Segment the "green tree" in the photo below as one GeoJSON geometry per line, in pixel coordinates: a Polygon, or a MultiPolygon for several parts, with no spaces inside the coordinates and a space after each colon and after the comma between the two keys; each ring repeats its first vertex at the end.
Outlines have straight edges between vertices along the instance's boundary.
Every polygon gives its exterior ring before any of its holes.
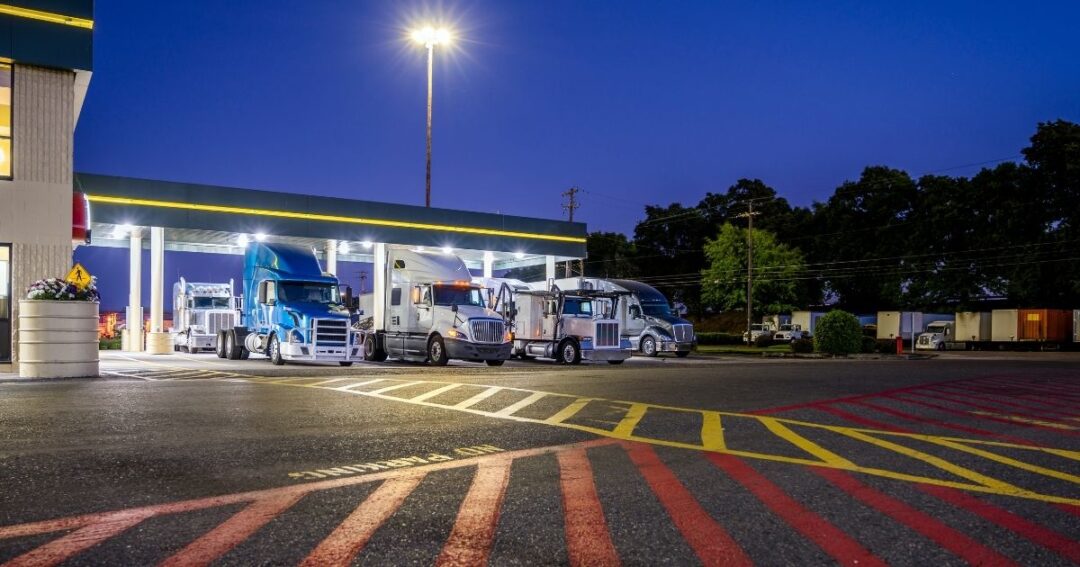
{"type": "Polygon", "coordinates": [[[587,253],[588,257],[585,263],[585,275],[590,277],[613,278],[633,278],[639,275],[638,264],[635,260],[635,250],[633,245],[624,234],[613,232],[595,232],[589,234],[587,238],[587,253]]]}
{"type": "MultiPolygon", "coordinates": [[[[801,252],[777,241],[776,236],[767,231],[754,229],[752,233],[753,237],[754,278],[753,293],[755,311],[759,313],[779,313],[799,308],[799,278],[805,270],[805,263],[801,252]]],[[[707,305],[726,310],[744,308],[747,302],[746,293],[747,258],[747,230],[724,223],[715,239],[708,240],[703,250],[710,265],[702,271],[702,300],[707,305]]]]}

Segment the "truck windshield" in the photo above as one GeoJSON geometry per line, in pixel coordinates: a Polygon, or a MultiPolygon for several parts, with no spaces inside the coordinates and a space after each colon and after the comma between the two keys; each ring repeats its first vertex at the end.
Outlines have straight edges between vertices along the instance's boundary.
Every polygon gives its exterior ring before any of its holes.
{"type": "Polygon", "coordinates": [[[568,298],[564,301],[563,310],[563,315],[592,315],[592,303],[590,300],[577,298],[568,298]]]}
{"type": "Polygon", "coordinates": [[[946,327],[942,325],[931,325],[927,327],[926,332],[931,333],[945,334],[946,327]]]}
{"type": "Polygon", "coordinates": [[[193,307],[197,309],[230,309],[230,299],[223,297],[193,297],[193,307]]]}
{"type": "Polygon", "coordinates": [[[779,330],[782,331],[791,331],[793,330],[792,325],[788,324],[783,324],[785,325],[780,325],[779,330]]]}
{"type": "Polygon", "coordinates": [[[433,286],[434,304],[438,306],[464,305],[475,306],[485,306],[480,288],[440,285],[433,286]]]}
{"type": "Polygon", "coordinates": [[[652,317],[670,317],[672,314],[671,310],[668,304],[666,302],[662,303],[642,303],[641,306],[644,313],[645,314],[652,317]]]}
{"type": "Polygon", "coordinates": [[[306,302],[326,304],[340,304],[340,296],[336,285],[324,283],[306,282],[286,282],[278,282],[278,292],[279,300],[285,302],[306,302]]]}

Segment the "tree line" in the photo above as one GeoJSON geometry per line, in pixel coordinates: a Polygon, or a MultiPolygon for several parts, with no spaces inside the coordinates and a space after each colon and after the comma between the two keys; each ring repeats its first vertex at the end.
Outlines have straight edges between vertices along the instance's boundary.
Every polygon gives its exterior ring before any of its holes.
{"type": "Polygon", "coordinates": [[[969,177],[927,174],[915,179],[905,171],[884,166],[865,167],[858,180],[842,183],[827,200],[804,207],[793,206],[761,179],[739,179],[723,193],[708,193],[695,205],[647,206],[631,237],[614,231],[589,234],[586,276],[632,278],[649,283],[698,312],[745,308],[747,268],[746,250],[748,211],[753,206],[754,302],[761,313],[832,304],[857,312],[891,309],[941,310],[985,308],[991,305],[1080,308],[1080,124],[1059,120],[1039,124],[1029,143],[1015,159],[1004,160],[969,177]]]}

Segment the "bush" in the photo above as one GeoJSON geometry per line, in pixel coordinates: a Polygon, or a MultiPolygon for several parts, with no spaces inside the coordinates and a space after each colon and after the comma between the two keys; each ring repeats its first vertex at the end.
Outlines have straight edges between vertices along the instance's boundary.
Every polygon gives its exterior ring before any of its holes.
{"type": "Polygon", "coordinates": [[[820,318],[815,328],[814,341],[815,350],[832,355],[846,355],[860,352],[862,345],[862,329],[857,318],[853,314],[840,310],[835,310],[827,313],[820,318]]]}
{"type": "Polygon", "coordinates": [[[865,335],[861,337],[862,342],[861,347],[861,352],[865,354],[870,354],[878,352],[878,343],[876,338],[865,335]]]}
{"type": "Polygon", "coordinates": [[[121,340],[119,337],[113,338],[103,338],[105,337],[99,339],[99,350],[121,350],[121,340]]]}
{"type": "Polygon", "coordinates": [[[742,344],[743,340],[741,335],[716,332],[699,332],[695,334],[698,344],[703,345],[735,345],[742,344]]]}
{"type": "Polygon", "coordinates": [[[755,338],[753,342],[755,347],[760,348],[766,348],[770,346],[774,343],[772,336],[767,334],[762,334],[755,338]]]}
{"type": "Polygon", "coordinates": [[[814,352],[814,342],[812,339],[802,338],[803,339],[798,339],[791,342],[791,350],[795,353],[806,354],[814,352]]]}

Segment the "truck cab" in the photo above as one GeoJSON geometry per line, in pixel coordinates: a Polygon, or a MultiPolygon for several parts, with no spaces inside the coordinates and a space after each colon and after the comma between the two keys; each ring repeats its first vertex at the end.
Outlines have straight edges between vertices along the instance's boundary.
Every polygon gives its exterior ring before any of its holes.
{"type": "Polygon", "coordinates": [[[804,335],[800,324],[784,323],[779,325],[778,329],[773,335],[773,340],[779,342],[791,342],[802,339],[804,335]]]}
{"type": "Polygon", "coordinates": [[[375,301],[383,301],[385,314],[382,328],[376,328],[374,316],[361,321],[365,358],[377,361],[391,358],[445,365],[451,359],[482,362],[492,366],[502,365],[510,356],[512,342],[503,317],[487,307],[486,297],[480,285],[472,283],[470,273],[462,260],[455,255],[436,252],[425,252],[400,248],[389,248],[387,267],[389,273],[386,297],[378,298],[369,294],[362,297],[360,303],[365,314],[371,312],[375,301]]]}
{"type": "Polygon", "coordinates": [[[218,340],[226,346],[217,353],[222,357],[236,359],[246,357],[248,353],[264,354],[276,365],[292,362],[337,362],[343,366],[350,365],[361,356],[357,333],[352,330],[349,308],[351,290],[342,294],[336,277],[323,272],[313,252],[303,247],[276,243],[253,243],[248,246],[245,258],[243,324],[235,327],[218,340]]]}
{"type": "Polygon", "coordinates": [[[582,360],[595,361],[606,361],[612,364],[620,364],[632,355],[630,340],[621,333],[617,314],[629,293],[594,290],[563,290],[554,284],[547,290],[520,287],[512,281],[502,282],[492,306],[503,313],[512,324],[514,354],[524,359],[536,357],[550,358],[564,364],[579,364],[582,360]]]}
{"type": "Polygon", "coordinates": [[[946,350],[946,342],[953,342],[955,335],[955,323],[952,321],[931,321],[923,332],[918,335],[915,348],[921,350],[946,350]]]}
{"type": "Polygon", "coordinates": [[[774,337],[774,328],[772,323],[767,322],[765,323],[756,323],[751,325],[749,330],[743,332],[743,340],[748,344],[753,345],[758,338],[762,336],[774,337]]]}
{"type": "Polygon", "coordinates": [[[219,331],[232,329],[239,320],[239,303],[235,297],[233,280],[226,283],[211,283],[189,282],[183,277],[173,285],[173,324],[172,334],[174,350],[195,353],[205,349],[216,350],[219,331]]]}

